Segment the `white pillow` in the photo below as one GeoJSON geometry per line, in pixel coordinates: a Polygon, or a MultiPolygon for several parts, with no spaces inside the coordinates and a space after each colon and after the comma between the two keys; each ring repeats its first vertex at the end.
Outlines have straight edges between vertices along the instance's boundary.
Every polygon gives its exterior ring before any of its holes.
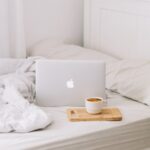
{"type": "Polygon", "coordinates": [[[106,88],[119,93],[122,95],[127,97],[138,101],[145,104],[150,105],[150,61],[128,60],[122,60],[111,64],[107,65],[106,88]]]}
{"type": "Polygon", "coordinates": [[[38,42],[29,48],[28,52],[29,56],[44,56],[41,54],[45,54],[49,52],[51,48],[54,48],[58,46],[63,44],[64,43],[63,40],[59,40],[51,39],[52,38],[48,39],[42,40],[38,42]]]}

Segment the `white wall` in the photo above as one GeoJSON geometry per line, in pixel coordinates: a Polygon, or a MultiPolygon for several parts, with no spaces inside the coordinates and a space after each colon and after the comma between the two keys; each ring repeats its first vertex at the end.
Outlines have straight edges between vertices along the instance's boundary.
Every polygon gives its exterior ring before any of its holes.
{"type": "Polygon", "coordinates": [[[44,39],[48,38],[61,39],[65,40],[65,42],[82,45],[83,41],[83,0],[24,0],[24,8],[25,28],[27,46],[29,47],[38,41],[44,39]]]}
{"type": "Polygon", "coordinates": [[[8,55],[9,55],[8,53],[9,47],[9,43],[8,45],[9,41],[9,33],[8,29],[9,31],[8,20],[8,2],[5,0],[1,0],[0,3],[0,57],[4,57],[8,55]]]}

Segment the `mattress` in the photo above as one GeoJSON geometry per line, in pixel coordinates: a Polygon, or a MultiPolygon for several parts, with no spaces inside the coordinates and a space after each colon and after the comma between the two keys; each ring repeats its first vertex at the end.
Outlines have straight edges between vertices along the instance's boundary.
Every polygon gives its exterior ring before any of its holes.
{"type": "Polygon", "coordinates": [[[50,115],[52,115],[54,121],[51,125],[44,130],[40,130],[29,133],[24,134],[20,133],[8,133],[0,134],[0,149],[4,149],[19,150],[23,149],[30,150],[90,150],[142,150],[150,148],[150,108],[147,106],[137,102],[130,100],[119,95],[115,93],[108,92],[108,106],[114,106],[119,107],[123,115],[123,120],[116,122],[103,121],[91,122],[69,122],[67,118],[66,111],[67,107],[53,107],[41,108],[45,111],[50,115]]]}

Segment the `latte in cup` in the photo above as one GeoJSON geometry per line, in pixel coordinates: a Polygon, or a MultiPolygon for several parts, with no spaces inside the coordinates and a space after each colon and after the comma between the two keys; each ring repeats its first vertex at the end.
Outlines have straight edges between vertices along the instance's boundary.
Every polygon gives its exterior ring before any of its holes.
{"type": "Polygon", "coordinates": [[[99,98],[90,98],[88,99],[87,100],[87,101],[92,102],[98,102],[103,100],[99,98]]]}
{"type": "Polygon", "coordinates": [[[90,114],[97,114],[101,113],[101,111],[104,106],[104,102],[103,98],[89,98],[85,100],[85,104],[87,112],[90,114]]]}

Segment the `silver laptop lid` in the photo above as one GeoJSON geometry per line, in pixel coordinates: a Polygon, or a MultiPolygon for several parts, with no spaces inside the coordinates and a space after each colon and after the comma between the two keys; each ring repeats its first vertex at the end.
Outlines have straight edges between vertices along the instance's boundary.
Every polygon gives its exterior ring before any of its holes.
{"type": "Polygon", "coordinates": [[[93,61],[65,60],[39,60],[41,61],[37,61],[36,68],[36,97],[38,105],[43,106],[84,106],[84,101],[86,98],[93,97],[101,97],[105,98],[105,66],[104,62],[100,61],[93,61]]]}

